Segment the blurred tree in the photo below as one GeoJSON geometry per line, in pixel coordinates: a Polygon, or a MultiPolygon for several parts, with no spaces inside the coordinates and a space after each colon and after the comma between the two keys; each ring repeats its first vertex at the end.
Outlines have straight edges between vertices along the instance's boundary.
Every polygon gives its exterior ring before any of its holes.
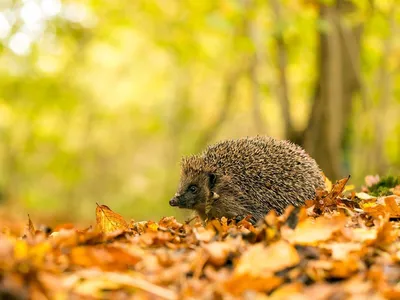
{"type": "MultiPolygon", "coordinates": [[[[286,137],[296,143],[302,145],[317,161],[326,175],[330,178],[338,179],[344,176],[343,163],[343,144],[345,140],[345,133],[349,126],[353,99],[355,93],[359,92],[360,80],[360,42],[362,30],[362,25],[358,24],[354,25],[345,21],[346,17],[355,11],[355,6],[351,1],[343,0],[338,0],[325,3],[318,4],[320,17],[319,43],[318,58],[318,76],[316,80],[311,112],[308,120],[308,124],[303,131],[294,127],[291,115],[287,74],[287,51],[282,30],[278,30],[276,34],[277,62],[280,83],[279,96],[286,137]]],[[[277,24],[282,24],[281,8],[279,1],[273,0],[271,2],[277,24]]]]}
{"type": "Polygon", "coordinates": [[[343,146],[345,133],[349,126],[354,94],[358,92],[360,87],[360,42],[363,26],[346,23],[346,16],[354,12],[355,8],[352,2],[345,0],[336,0],[332,5],[321,4],[320,9],[321,20],[327,22],[328,28],[320,32],[319,70],[312,109],[308,125],[302,143],[306,149],[316,160],[329,178],[338,179],[344,176],[343,163],[343,146]]]}

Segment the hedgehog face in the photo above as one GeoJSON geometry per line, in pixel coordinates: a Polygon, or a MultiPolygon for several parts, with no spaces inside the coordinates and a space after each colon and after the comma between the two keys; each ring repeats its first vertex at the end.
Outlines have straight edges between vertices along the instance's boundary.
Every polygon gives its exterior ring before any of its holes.
{"type": "Polygon", "coordinates": [[[196,172],[192,174],[183,174],[178,190],[174,197],[170,200],[169,204],[172,206],[177,206],[180,208],[193,209],[198,211],[204,214],[206,200],[212,195],[211,188],[212,187],[210,184],[215,176],[204,172],[196,172]]]}

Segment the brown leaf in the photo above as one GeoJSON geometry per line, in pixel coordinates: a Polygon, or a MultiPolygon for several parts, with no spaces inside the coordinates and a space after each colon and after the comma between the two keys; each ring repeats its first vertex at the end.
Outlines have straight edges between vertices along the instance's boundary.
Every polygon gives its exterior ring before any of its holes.
{"type": "Polygon", "coordinates": [[[331,191],[327,194],[323,191],[319,190],[317,190],[317,192],[314,211],[320,212],[324,212],[325,207],[336,206],[337,206],[338,202],[338,201],[337,197],[341,195],[345,188],[346,184],[349,180],[350,176],[347,177],[337,181],[332,187],[331,191]]]}
{"type": "Polygon", "coordinates": [[[104,205],[98,205],[97,203],[96,212],[96,221],[98,229],[103,233],[110,233],[119,230],[128,230],[128,225],[126,221],[124,220],[122,216],[112,211],[108,206],[104,205]]]}
{"type": "Polygon", "coordinates": [[[30,218],[29,213],[28,216],[28,221],[25,227],[24,234],[27,237],[31,239],[35,236],[35,229],[33,224],[30,218]]]}
{"type": "Polygon", "coordinates": [[[347,183],[350,178],[350,174],[347,178],[343,178],[343,179],[337,181],[333,186],[331,191],[328,196],[332,198],[336,198],[336,197],[340,196],[340,195],[344,190],[347,183]]]}

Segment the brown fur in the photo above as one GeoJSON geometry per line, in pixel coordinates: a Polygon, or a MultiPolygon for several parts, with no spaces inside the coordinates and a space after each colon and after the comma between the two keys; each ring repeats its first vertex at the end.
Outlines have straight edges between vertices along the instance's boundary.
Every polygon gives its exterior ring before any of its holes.
{"type": "Polygon", "coordinates": [[[195,210],[203,219],[224,216],[230,218],[239,217],[241,218],[251,214],[253,223],[263,217],[270,210],[274,208],[280,215],[289,204],[297,206],[303,204],[305,200],[314,198],[316,188],[325,186],[322,173],[317,164],[302,148],[288,141],[278,140],[268,137],[250,137],[233,140],[227,140],[208,147],[202,154],[187,157],[182,160],[181,173],[181,178],[178,191],[170,203],[173,206],[195,210]]]}

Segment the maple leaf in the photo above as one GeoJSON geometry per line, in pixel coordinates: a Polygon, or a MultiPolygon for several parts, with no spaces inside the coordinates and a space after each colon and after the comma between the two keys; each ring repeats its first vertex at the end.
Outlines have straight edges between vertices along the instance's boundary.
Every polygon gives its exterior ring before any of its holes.
{"type": "Polygon", "coordinates": [[[123,231],[128,230],[128,225],[126,221],[124,220],[122,216],[112,211],[109,207],[105,205],[101,205],[97,204],[96,211],[96,223],[98,228],[100,232],[105,233],[111,233],[116,231],[121,230],[123,231]]]}

